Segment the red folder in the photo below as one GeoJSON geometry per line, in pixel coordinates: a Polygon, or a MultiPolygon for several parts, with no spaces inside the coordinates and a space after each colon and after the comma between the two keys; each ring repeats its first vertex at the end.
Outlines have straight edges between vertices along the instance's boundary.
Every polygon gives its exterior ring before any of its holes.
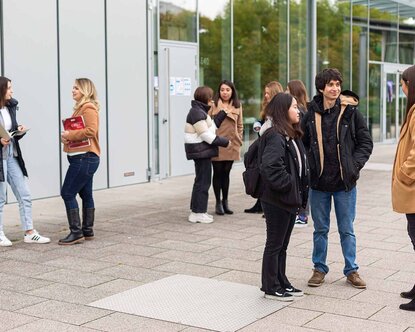
{"type": "MultiPolygon", "coordinates": [[[[63,126],[65,131],[77,130],[84,129],[85,127],[85,123],[83,117],[84,116],[77,116],[68,118],[62,120],[63,126]]],[[[84,147],[89,146],[91,145],[90,140],[89,138],[85,138],[84,140],[80,141],[71,141],[68,143],[68,147],[72,149],[75,148],[80,148],[84,147]]]]}

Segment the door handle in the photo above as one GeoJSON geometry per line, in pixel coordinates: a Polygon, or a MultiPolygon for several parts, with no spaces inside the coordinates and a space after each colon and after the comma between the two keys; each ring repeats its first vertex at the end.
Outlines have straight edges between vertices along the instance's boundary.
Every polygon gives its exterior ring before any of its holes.
{"type": "Polygon", "coordinates": [[[162,123],[164,124],[168,122],[169,121],[165,118],[163,118],[162,123]]]}

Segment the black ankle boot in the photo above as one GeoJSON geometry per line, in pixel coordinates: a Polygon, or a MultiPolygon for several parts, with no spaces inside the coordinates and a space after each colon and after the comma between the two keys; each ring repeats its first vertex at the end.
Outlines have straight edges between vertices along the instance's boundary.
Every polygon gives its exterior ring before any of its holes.
{"type": "Polygon", "coordinates": [[[243,211],[246,213],[262,213],[263,211],[262,212],[262,207],[259,199],[258,199],[255,204],[252,208],[246,209],[243,211]]]}
{"type": "Polygon", "coordinates": [[[67,213],[68,222],[69,224],[70,234],[65,237],[64,239],[60,239],[58,243],[58,244],[63,245],[70,245],[82,242],[84,241],[84,238],[81,227],[81,223],[79,214],[79,210],[78,208],[76,209],[71,209],[66,211],[67,213]]]}
{"type": "Polygon", "coordinates": [[[223,215],[225,214],[224,209],[224,208],[221,201],[217,199],[215,209],[215,213],[218,215],[223,215]]]}
{"type": "Polygon", "coordinates": [[[410,299],[415,299],[415,284],[412,289],[410,291],[406,292],[399,293],[401,294],[399,295],[403,298],[410,299]]]}
{"type": "Polygon", "coordinates": [[[83,212],[82,231],[85,240],[91,240],[94,238],[94,234],[93,229],[94,224],[95,208],[83,208],[83,212]]]}
{"type": "Polygon", "coordinates": [[[403,304],[402,304],[398,307],[403,310],[411,311],[415,311],[415,299],[412,299],[409,303],[403,304]]]}
{"type": "Polygon", "coordinates": [[[228,201],[224,199],[225,200],[222,200],[223,209],[226,214],[233,214],[233,211],[229,209],[228,205],[228,201]]]}

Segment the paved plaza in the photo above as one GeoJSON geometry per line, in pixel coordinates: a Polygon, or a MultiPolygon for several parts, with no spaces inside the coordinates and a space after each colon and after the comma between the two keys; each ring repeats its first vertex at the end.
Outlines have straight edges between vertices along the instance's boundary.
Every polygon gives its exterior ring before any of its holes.
{"type": "MultiPolygon", "coordinates": [[[[95,196],[97,211],[95,240],[72,246],[59,246],[56,241],[68,233],[63,201],[58,197],[33,201],[35,227],[43,234],[52,238],[53,242],[47,245],[27,244],[23,242],[23,233],[20,228],[16,203],[5,207],[5,233],[14,242],[12,247],[0,249],[0,331],[209,331],[202,328],[94,307],[90,303],[167,278],[182,275],[259,287],[262,255],[265,241],[265,223],[260,214],[253,215],[242,213],[255,202],[245,195],[241,175],[243,168],[237,165],[232,172],[229,202],[236,214],[228,216],[216,216],[213,224],[204,225],[188,223],[189,199],[193,180],[192,176],[170,178],[163,181],[96,191],[95,196]]],[[[330,269],[323,286],[316,288],[307,287],[306,283],[311,274],[312,226],[294,230],[289,248],[288,275],[294,286],[304,290],[305,296],[254,321],[238,331],[415,331],[415,313],[400,311],[397,306],[408,301],[399,297],[399,292],[411,289],[415,281],[415,255],[406,232],[405,216],[392,212],[390,200],[390,181],[395,145],[375,145],[374,152],[358,183],[358,202],[355,226],[357,238],[359,272],[369,285],[366,290],[355,289],[348,284],[342,274],[343,262],[334,215],[332,220],[328,258],[330,269]]],[[[213,214],[214,198],[211,190],[209,212],[213,214]]]]}

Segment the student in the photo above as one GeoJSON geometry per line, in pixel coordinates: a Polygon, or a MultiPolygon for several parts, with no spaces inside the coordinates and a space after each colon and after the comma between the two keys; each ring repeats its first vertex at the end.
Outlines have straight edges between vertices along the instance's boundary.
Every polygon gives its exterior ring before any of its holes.
{"type": "Polygon", "coordinates": [[[359,97],[349,90],[341,92],[342,76],[338,70],[330,68],[318,73],[315,78],[315,85],[318,93],[309,104],[308,110],[303,117],[301,124],[304,132],[303,141],[308,154],[308,160],[310,167],[310,204],[314,227],[312,260],[314,264],[314,271],[307,284],[312,287],[317,287],[322,285],[329,268],[326,262],[328,247],[328,235],[330,227],[330,217],[331,205],[333,199],[341,247],[345,262],[343,272],[348,281],[353,287],[361,289],[366,288],[366,284],[357,271],[359,267],[356,262],[356,239],[353,226],[356,212],[356,184],[360,172],[372,153],[373,143],[365,121],[358,109],[359,97]]]}
{"type": "MultiPolygon", "coordinates": [[[[403,92],[407,98],[406,112],[400,133],[400,137],[396,152],[395,160],[392,175],[392,204],[394,212],[405,213],[407,221],[407,231],[415,251],[415,158],[415,143],[414,145],[415,136],[415,66],[411,66],[402,73],[401,83],[403,92]]],[[[410,291],[400,293],[401,297],[412,300],[408,303],[402,304],[398,307],[403,310],[415,311],[415,285],[410,291]]]]}
{"type": "Polygon", "coordinates": [[[213,121],[207,113],[211,106],[210,105],[213,95],[213,90],[205,85],[196,89],[194,95],[194,99],[191,103],[192,107],[187,116],[185,128],[185,147],[187,159],[193,159],[195,166],[195,178],[190,205],[191,213],[188,218],[189,222],[198,223],[209,223],[213,222],[213,216],[207,214],[208,198],[208,193],[211,182],[212,165],[211,158],[218,156],[218,146],[227,147],[230,141],[225,137],[216,136],[216,130],[227,116],[226,112],[223,110],[218,113],[213,121]]]}
{"type": "MultiPolygon", "coordinates": [[[[253,126],[253,130],[258,133],[261,127],[265,121],[265,109],[268,104],[273,97],[279,92],[283,92],[283,88],[281,84],[277,81],[271,81],[265,85],[264,92],[260,115],[259,120],[255,122],[253,126]]],[[[254,206],[250,208],[244,210],[245,213],[263,213],[261,203],[258,198],[254,206]]]]}
{"type": "Polygon", "coordinates": [[[95,234],[93,230],[95,215],[95,207],[93,197],[93,177],[98,168],[100,160],[99,131],[99,103],[97,99],[97,93],[93,82],[87,78],[77,78],[72,89],[72,96],[75,101],[74,110],[72,117],[79,116],[83,117],[85,124],[85,128],[77,130],[64,130],[61,135],[61,140],[64,146],[64,150],[67,154],[69,165],[61,191],[61,196],[64,201],[69,225],[70,233],[64,238],[59,240],[59,245],[70,245],[93,239],[95,234]],[[88,138],[91,145],[79,148],[71,148],[69,143],[82,141],[88,138]],[[76,198],[78,193],[82,200],[82,225],[81,222],[79,208],[76,198]]]}
{"type": "MultiPolygon", "coordinates": [[[[3,231],[3,209],[6,202],[6,179],[9,184],[19,204],[20,219],[22,227],[25,232],[24,238],[24,242],[29,243],[38,243],[42,244],[50,242],[50,239],[41,235],[33,228],[31,195],[29,189],[27,181],[27,173],[19,144],[19,140],[24,136],[15,136],[12,138],[1,137],[0,159],[3,161],[0,164],[0,246],[12,246],[12,242],[6,237],[3,231]]],[[[0,77],[0,125],[7,131],[23,130],[26,128],[22,125],[18,125],[16,116],[18,101],[12,98],[13,93],[11,80],[5,77],[0,77]]]]}
{"type": "Polygon", "coordinates": [[[228,202],[228,198],[230,179],[230,173],[234,160],[240,160],[240,152],[243,140],[243,127],[242,106],[238,98],[237,92],[233,83],[227,80],[223,80],[219,85],[216,93],[214,97],[214,104],[208,114],[214,119],[222,109],[228,114],[217,132],[219,136],[227,137],[231,143],[228,147],[219,147],[219,156],[212,159],[213,171],[213,187],[216,200],[216,204],[215,213],[218,215],[233,214],[233,212],[229,207],[228,202]]]}
{"type": "MultiPolygon", "coordinates": [[[[300,113],[301,119],[307,111],[308,96],[306,88],[304,84],[301,80],[290,80],[287,85],[286,92],[291,94],[292,96],[296,98],[298,107],[300,113]]],[[[309,205],[307,204],[306,208],[300,208],[299,212],[296,218],[295,227],[307,227],[308,225],[309,205]]]]}
{"type": "Polygon", "coordinates": [[[262,127],[260,133],[261,137],[259,148],[261,159],[261,177],[264,183],[264,191],[261,196],[261,200],[266,220],[266,242],[263,255],[262,272],[262,285],[261,289],[265,294],[265,298],[283,301],[291,301],[296,297],[302,296],[304,292],[292,286],[286,275],[287,249],[297,213],[300,206],[305,206],[308,192],[308,167],[306,161],[304,148],[301,139],[302,133],[299,125],[300,117],[295,98],[285,93],[278,93],[270,102],[266,108],[267,121],[262,127]]]}

